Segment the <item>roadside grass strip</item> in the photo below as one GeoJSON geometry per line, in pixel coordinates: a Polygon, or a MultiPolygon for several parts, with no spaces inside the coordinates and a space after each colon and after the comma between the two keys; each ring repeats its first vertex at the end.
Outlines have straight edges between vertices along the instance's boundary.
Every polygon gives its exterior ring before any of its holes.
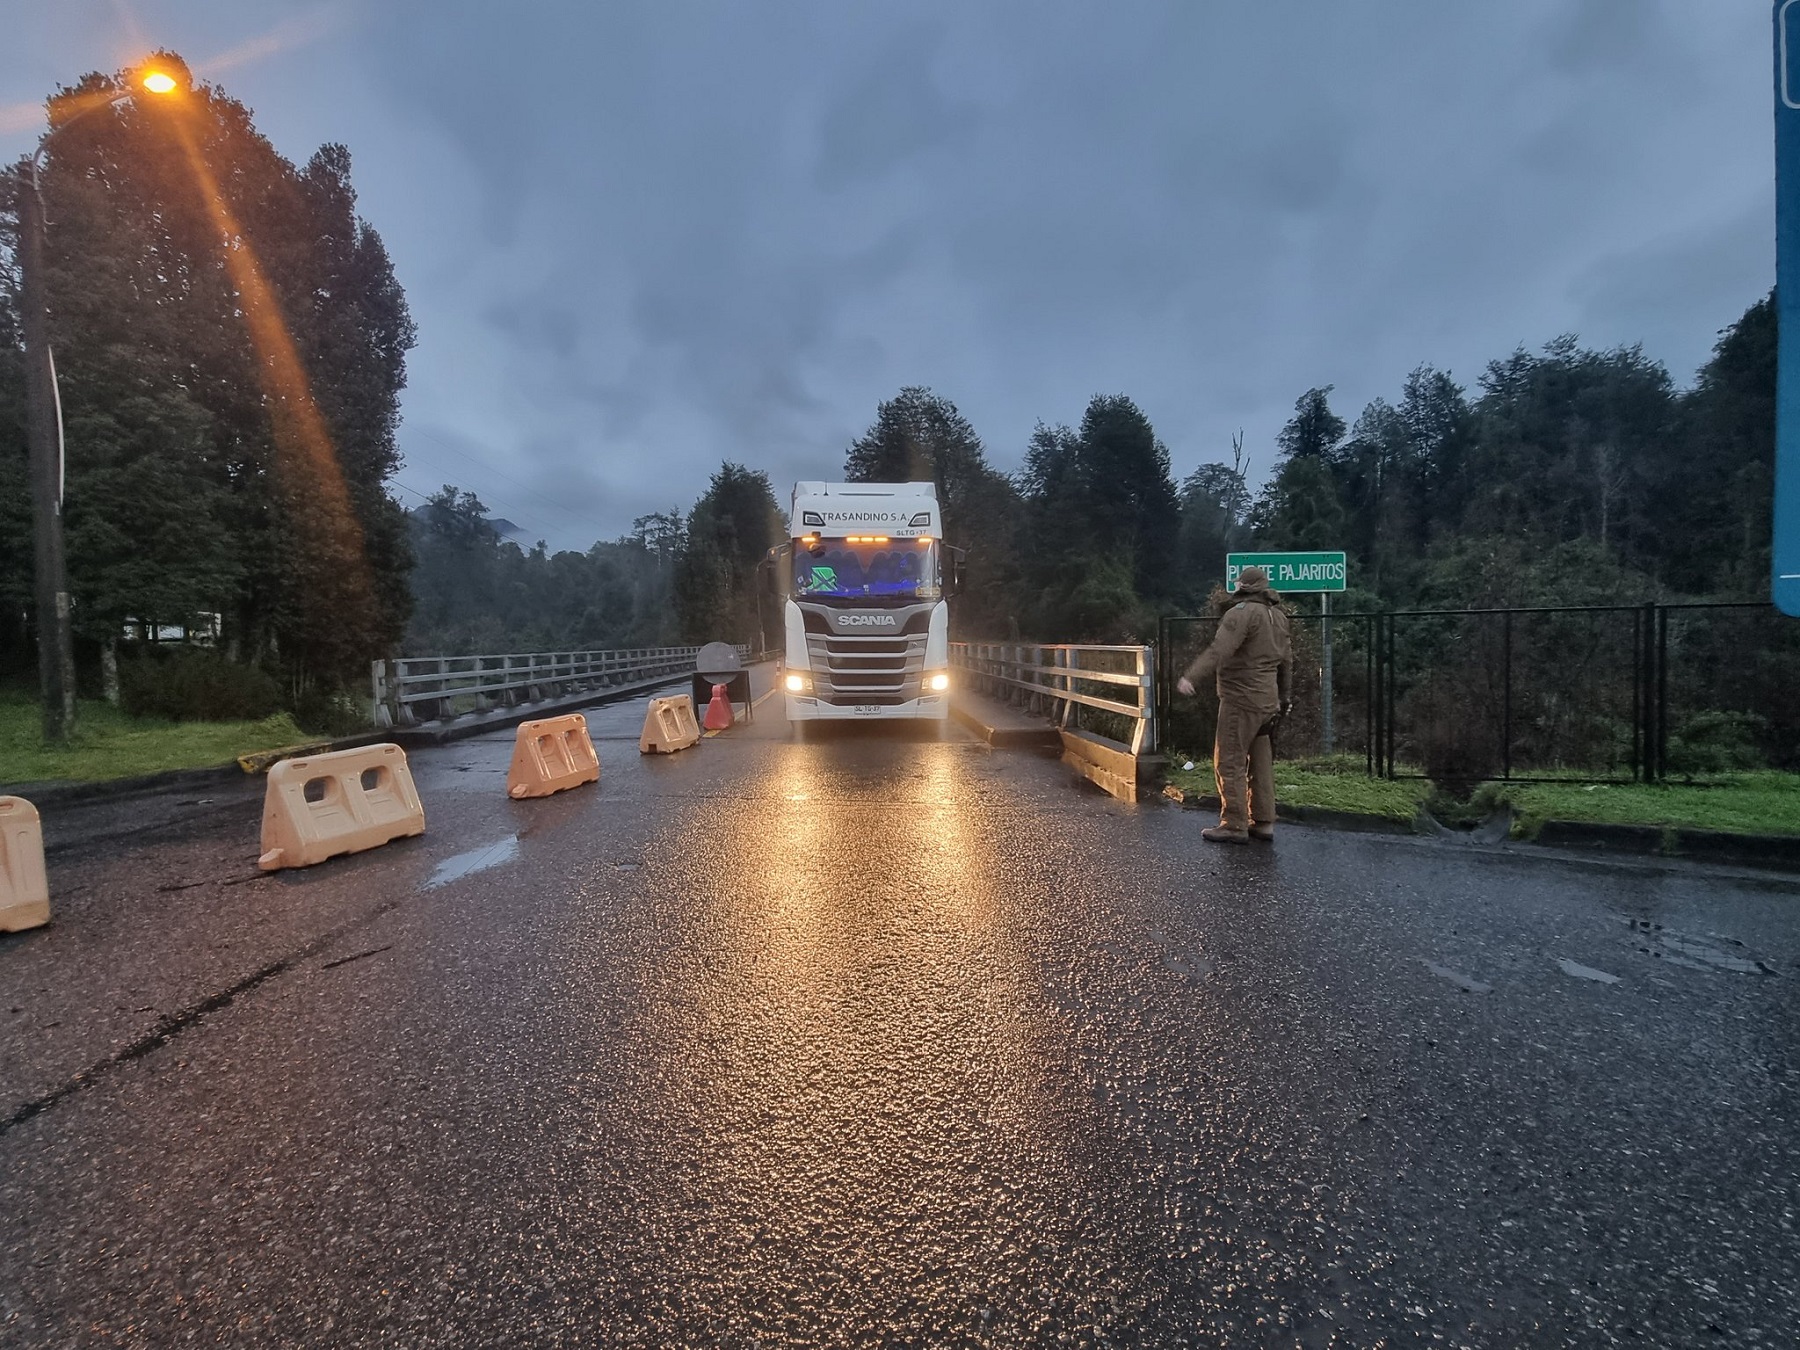
{"type": "Polygon", "coordinates": [[[290,746],[308,739],[288,713],[279,713],[257,721],[176,723],[134,718],[102,701],[82,701],[78,708],[76,735],[66,747],[52,747],[42,740],[39,704],[29,696],[13,692],[0,694],[0,783],[15,784],[45,781],[98,781],[181,769],[219,766],[243,756],[290,746]]]}
{"type": "MultiPolygon", "coordinates": [[[[1393,780],[1367,778],[1363,760],[1338,757],[1331,759],[1276,762],[1275,774],[1277,802],[1293,806],[1313,807],[1381,817],[1403,823],[1412,821],[1432,791],[1432,785],[1423,779],[1393,780]]],[[[1202,756],[1172,753],[1165,779],[1192,797],[1215,793],[1210,754],[1202,756]],[[1190,761],[1196,766],[1191,771],[1181,767],[1190,761]]]]}
{"type": "MultiPolygon", "coordinates": [[[[1707,784],[1592,783],[1571,775],[1566,783],[1483,783],[1469,803],[1473,814],[1484,815],[1507,805],[1514,812],[1513,838],[1532,839],[1547,821],[1701,829],[1731,833],[1800,836],[1800,774],[1760,770],[1722,775],[1707,784]]],[[[1330,759],[1279,761],[1274,765],[1278,803],[1359,813],[1402,822],[1411,821],[1435,794],[1434,784],[1423,778],[1390,780],[1368,778],[1362,759],[1340,756],[1330,759]]],[[[1173,753],[1165,779],[1190,796],[1214,793],[1210,756],[1173,753]]]]}
{"type": "Polygon", "coordinates": [[[1477,798],[1510,805],[1515,813],[1514,837],[1533,838],[1546,821],[1690,828],[1758,835],[1800,835],[1800,774],[1760,771],[1722,775],[1709,785],[1612,783],[1488,784],[1478,791],[1477,798]]]}

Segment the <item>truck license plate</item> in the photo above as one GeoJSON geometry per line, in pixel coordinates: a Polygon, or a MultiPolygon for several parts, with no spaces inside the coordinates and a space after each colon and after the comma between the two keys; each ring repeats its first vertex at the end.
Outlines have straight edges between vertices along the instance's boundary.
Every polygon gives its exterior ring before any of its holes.
{"type": "Polygon", "coordinates": [[[879,705],[857,705],[854,709],[855,714],[860,716],[877,715],[881,710],[879,705]]]}

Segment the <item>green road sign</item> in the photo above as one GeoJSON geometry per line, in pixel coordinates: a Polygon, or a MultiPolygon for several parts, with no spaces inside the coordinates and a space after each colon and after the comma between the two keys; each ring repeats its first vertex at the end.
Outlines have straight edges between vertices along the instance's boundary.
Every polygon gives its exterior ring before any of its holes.
{"type": "Polygon", "coordinates": [[[1226,590],[1234,592],[1237,588],[1237,578],[1242,569],[1253,566],[1262,568],[1267,572],[1271,588],[1278,592],[1343,592],[1346,588],[1347,567],[1345,552],[1305,552],[1301,553],[1228,553],[1226,560],[1226,590]]]}

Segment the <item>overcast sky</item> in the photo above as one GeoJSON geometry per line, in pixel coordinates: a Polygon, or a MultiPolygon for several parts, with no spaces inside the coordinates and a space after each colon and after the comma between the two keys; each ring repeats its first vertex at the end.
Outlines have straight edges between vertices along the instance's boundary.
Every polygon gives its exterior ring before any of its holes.
{"type": "Polygon", "coordinates": [[[1168,3],[688,0],[563,4],[461,0],[54,0],[0,0],[0,154],[10,161],[35,143],[41,100],[58,85],[166,45],[253,109],[259,128],[296,163],[326,140],[350,146],[362,213],[384,236],[420,329],[405,402],[403,487],[421,493],[454,481],[555,547],[583,547],[655,509],[690,505],[723,458],[766,469],[781,497],[795,477],[837,477],[847,445],[903,385],[926,384],[959,405],[1002,470],[1016,469],[1035,421],[1076,423],[1093,393],[1128,393],[1153,420],[1181,475],[1228,454],[1239,427],[1259,479],[1297,396],[1325,383],[1346,420],[1429,361],[1472,388],[1486,361],[1571,331],[1597,347],[1639,342],[1686,386],[1723,328],[1774,282],[1770,21],[1767,0],[1172,0],[1168,3]]]}

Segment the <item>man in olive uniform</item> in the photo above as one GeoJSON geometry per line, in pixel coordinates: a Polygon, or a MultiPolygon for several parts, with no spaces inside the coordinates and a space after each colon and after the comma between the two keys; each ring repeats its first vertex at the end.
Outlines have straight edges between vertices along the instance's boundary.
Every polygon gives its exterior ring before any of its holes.
{"type": "Polygon", "coordinates": [[[1221,803],[1221,824],[1201,833],[1212,842],[1247,843],[1250,838],[1273,840],[1276,809],[1269,730],[1275,718],[1291,708],[1292,652],[1288,619],[1262,568],[1246,567],[1238,575],[1234,604],[1222,615],[1213,643],[1186,669],[1176,686],[1185,697],[1195,694],[1195,682],[1214,672],[1219,703],[1214,757],[1215,775],[1221,803]]]}

